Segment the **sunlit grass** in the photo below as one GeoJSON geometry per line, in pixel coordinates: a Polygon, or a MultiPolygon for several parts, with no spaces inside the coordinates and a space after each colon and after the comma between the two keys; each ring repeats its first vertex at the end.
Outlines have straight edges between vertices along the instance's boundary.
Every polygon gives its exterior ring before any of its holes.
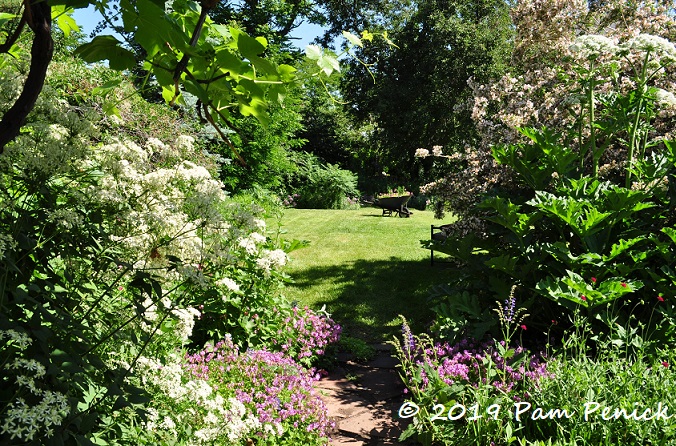
{"type": "MultiPolygon", "coordinates": [[[[447,270],[439,266],[431,267],[429,251],[421,247],[420,240],[429,239],[431,224],[440,224],[429,211],[415,211],[411,218],[382,217],[379,208],[363,208],[359,210],[310,210],[288,209],[281,221],[284,238],[310,241],[310,246],[291,253],[292,260],[285,271],[295,280],[285,291],[289,300],[316,308],[326,307],[348,334],[376,342],[387,340],[399,332],[400,322],[397,315],[402,314],[419,330],[432,320],[432,313],[427,303],[427,296],[432,285],[446,282],[447,270]]],[[[269,222],[272,230],[275,222],[269,222]]]]}

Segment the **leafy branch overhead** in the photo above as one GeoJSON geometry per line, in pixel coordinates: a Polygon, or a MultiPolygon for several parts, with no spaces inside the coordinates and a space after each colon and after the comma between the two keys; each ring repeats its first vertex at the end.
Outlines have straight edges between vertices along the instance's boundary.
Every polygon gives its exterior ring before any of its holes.
{"type": "MultiPolygon", "coordinates": [[[[232,109],[244,116],[253,116],[265,126],[269,123],[269,104],[283,101],[287,91],[287,86],[295,80],[295,68],[286,64],[276,64],[265,57],[269,42],[263,37],[251,37],[238,27],[216,24],[208,15],[217,2],[210,0],[198,2],[178,0],[167,6],[162,0],[120,0],[118,8],[126,43],[111,35],[98,35],[78,48],[74,53],[87,62],[107,61],[111,68],[122,71],[137,68],[137,54],[129,48],[133,45],[140,45],[144,53],[143,68],[160,86],[163,98],[170,104],[186,104],[185,92],[197,98],[195,109],[202,120],[211,123],[242,165],[247,164],[221,128],[233,128],[232,109]]],[[[51,18],[67,35],[78,26],[69,14],[74,9],[93,5],[105,15],[111,12],[110,5],[105,0],[55,0],[48,4],[39,2],[41,14],[37,12],[38,6],[25,2],[17,30],[27,24],[34,30],[35,36],[33,47],[34,63],[23,93],[15,108],[20,107],[22,112],[7,113],[3,118],[0,130],[0,149],[15,137],[39,94],[51,56],[51,18]],[[43,26],[39,29],[35,21],[44,16],[43,26]]],[[[328,76],[334,71],[340,71],[338,56],[311,44],[307,51],[308,58],[315,61],[319,71],[315,74],[328,76]]],[[[374,35],[364,31],[361,39],[349,33],[343,33],[348,42],[346,53],[354,46],[363,46],[362,40],[372,40],[374,35]]],[[[3,25],[16,19],[12,14],[5,14],[1,17],[3,25]]],[[[14,34],[0,48],[12,48],[14,34]]]]}

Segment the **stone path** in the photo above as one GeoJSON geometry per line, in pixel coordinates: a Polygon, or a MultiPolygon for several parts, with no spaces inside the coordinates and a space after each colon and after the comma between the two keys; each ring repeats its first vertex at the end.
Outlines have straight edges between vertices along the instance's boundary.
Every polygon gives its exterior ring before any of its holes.
{"type": "Polygon", "coordinates": [[[398,410],[404,400],[404,387],[399,378],[396,367],[397,361],[391,354],[391,345],[376,345],[377,356],[367,364],[359,364],[351,360],[350,354],[339,354],[337,367],[314,385],[327,405],[329,416],[336,422],[336,429],[329,444],[337,446],[366,446],[413,445],[411,442],[401,443],[398,438],[407,425],[406,420],[398,419],[398,410]]]}

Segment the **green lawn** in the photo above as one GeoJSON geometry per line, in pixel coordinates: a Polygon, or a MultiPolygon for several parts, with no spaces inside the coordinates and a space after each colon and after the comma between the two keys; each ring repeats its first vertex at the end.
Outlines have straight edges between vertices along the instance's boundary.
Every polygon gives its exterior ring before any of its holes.
{"type": "Polygon", "coordinates": [[[399,313],[404,315],[418,331],[431,321],[432,314],[426,301],[431,286],[446,282],[447,269],[439,266],[430,267],[430,252],[420,246],[420,240],[430,238],[430,224],[440,224],[429,211],[415,211],[411,218],[382,217],[380,209],[366,207],[359,210],[311,210],[287,209],[282,221],[285,239],[309,240],[310,246],[290,253],[292,260],[285,271],[296,281],[287,288],[286,295],[292,301],[315,308],[326,307],[336,321],[342,325],[346,335],[376,342],[388,340],[400,331],[399,313]]]}

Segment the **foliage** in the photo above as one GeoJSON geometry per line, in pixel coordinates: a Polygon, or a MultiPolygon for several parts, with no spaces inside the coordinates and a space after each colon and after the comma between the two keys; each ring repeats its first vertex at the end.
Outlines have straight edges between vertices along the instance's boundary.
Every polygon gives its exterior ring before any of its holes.
{"type": "Polygon", "coordinates": [[[298,195],[294,200],[299,208],[330,209],[340,209],[345,207],[347,198],[355,198],[360,195],[357,189],[357,179],[356,175],[335,165],[322,163],[317,157],[307,153],[295,153],[294,158],[298,169],[289,182],[291,191],[298,195]]]}
{"type": "Polygon", "coordinates": [[[338,344],[339,347],[353,356],[356,361],[361,362],[366,362],[372,360],[376,353],[376,350],[362,339],[351,337],[342,337],[338,344]]]}
{"type": "MultiPolygon", "coordinates": [[[[245,163],[245,167],[237,162],[229,161],[223,164],[220,172],[220,176],[228,191],[234,194],[254,188],[262,188],[281,193],[287,190],[283,179],[293,175],[297,169],[291,151],[299,149],[303,146],[304,141],[295,135],[301,130],[301,117],[298,111],[298,106],[293,103],[298,100],[287,97],[285,101],[285,106],[275,105],[270,108],[271,122],[266,127],[253,120],[244,118],[236,118],[231,121],[232,127],[237,129],[236,133],[231,134],[232,143],[237,147],[245,163]]],[[[215,143],[210,150],[225,157],[229,155],[231,149],[215,143]]]]}
{"type": "Polygon", "coordinates": [[[467,80],[486,82],[492,77],[501,75],[506,69],[511,48],[510,42],[512,35],[508,3],[499,0],[447,1],[424,0],[410,3],[404,10],[393,10],[391,16],[385,15],[383,25],[397,44],[396,48],[369,47],[357,52],[358,59],[374,65],[372,70],[378,77],[378,82],[372,83],[364,67],[355,61],[344,75],[342,90],[344,100],[350,103],[349,110],[358,122],[372,125],[374,130],[368,142],[369,157],[373,160],[365,173],[370,176],[379,175],[385,170],[399,184],[405,184],[412,188],[437,176],[440,167],[447,168],[449,163],[438,159],[436,165],[429,160],[417,160],[412,156],[411,148],[443,145],[450,154],[474,143],[477,136],[472,122],[470,101],[474,97],[467,80]]]}
{"type": "Polygon", "coordinates": [[[514,442],[521,428],[514,418],[513,414],[500,408],[530,402],[528,391],[539,382],[551,376],[547,365],[539,355],[533,355],[522,347],[510,345],[509,340],[497,342],[491,341],[482,343],[466,339],[454,344],[436,342],[427,335],[414,336],[405,320],[402,326],[402,340],[395,338],[394,346],[401,370],[400,375],[407,388],[406,392],[409,406],[413,403],[419,410],[409,413],[414,419],[400,439],[403,440],[416,433],[423,444],[457,444],[461,445],[499,443],[508,444],[514,442]]]}
{"type": "MultiPolygon", "coordinates": [[[[572,311],[581,306],[590,315],[602,310],[606,303],[621,299],[627,303],[626,310],[633,309],[640,289],[650,296],[673,293],[673,261],[667,256],[673,249],[673,218],[670,209],[674,197],[670,185],[676,162],[673,145],[667,140],[650,140],[655,133],[653,120],[660,106],[655,90],[646,83],[658,73],[667,70],[676,51],[667,40],[640,35],[614,50],[608,50],[607,40],[592,36],[579,37],[581,77],[570,81],[580,85],[580,100],[573,126],[565,133],[556,133],[551,130],[526,128],[519,130],[528,141],[495,146],[492,152],[496,162],[507,167],[510,179],[486,194],[465,220],[465,226],[455,228],[444,246],[437,246],[467,266],[465,283],[482,293],[499,297],[504,296],[509,283],[518,283],[526,292],[544,296],[572,311]],[[602,56],[607,67],[617,63],[617,58],[634,61],[635,90],[623,91],[619,84],[607,85],[616,81],[607,71],[593,68],[602,66],[602,56]],[[609,151],[626,175],[610,175],[604,179],[598,163],[609,151]],[[578,143],[577,151],[568,145],[572,140],[578,143]]],[[[544,321],[560,310],[545,308],[544,321]]],[[[648,319],[647,309],[641,317],[648,319]]]]}
{"type": "MultiPolygon", "coordinates": [[[[133,113],[123,115],[132,122],[122,124],[94,118],[93,112],[102,108],[101,102],[77,99],[47,85],[21,135],[0,155],[0,327],[2,339],[0,379],[0,441],[4,443],[39,442],[47,434],[55,444],[122,444],[126,438],[143,438],[149,389],[140,378],[142,359],[168,358],[209,331],[223,335],[230,327],[232,340],[241,345],[266,342],[273,328],[284,327],[289,351],[308,362],[335,336],[337,327],[323,316],[294,310],[277,294],[284,279],[278,270],[288,256],[268,239],[260,210],[231,201],[203,163],[212,161],[194,150],[194,138],[183,134],[170,143],[134,132],[133,113]],[[260,330],[251,310],[272,311],[271,301],[279,304],[278,319],[271,312],[269,325],[260,330]],[[318,338],[307,338],[303,325],[316,328],[318,338]],[[125,138],[130,130],[141,145],[125,138]],[[39,413],[40,422],[24,422],[39,413]],[[121,139],[106,137],[115,132],[121,139]]],[[[2,80],[2,110],[12,101],[20,78],[12,65],[4,65],[2,80]]],[[[54,64],[56,85],[72,85],[82,66],[65,60],[54,64]]],[[[133,103],[118,102],[119,110],[134,110],[133,103]]],[[[98,67],[92,73],[92,79],[108,76],[98,67]]],[[[122,91],[112,89],[109,97],[121,97],[122,91]]]]}
{"type": "MultiPolygon", "coordinates": [[[[611,317],[611,330],[604,336],[599,336],[585,317],[578,312],[571,316],[572,326],[565,334],[558,347],[548,344],[547,364],[530,361],[531,373],[528,367],[521,370],[516,381],[511,381],[509,373],[501,374],[502,357],[518,362],[520,347],[509,349],[502,347],[502,352],[489,357],[476,351],[476,346],[465,340],[451,349],[424,336],[414,336],[404,324],[402,341],[396,340],[397,354],[402,363],[401,377],[409,387],[410,401],[400,414],[414,417],[408,433],[416,432],[422,444],[523,444],[582,445],[615,444],[636,437],[643,443],[671,443],[676,432],[669,420],[672,415],[668,401],[673,390],[673,352],[664,348],[663,343],[654,338],[646,326],[636,322],[620,324],[616,316],[611,317]],[[513,388],[502,392],[507,386],[501,385],[504,376],[513,388]],[[660,345],[652,355],[647,353],[652,343],[660,345]],[[592,338],[598,348],[592,356],[590,348],[592,338]],[[492,375],[498,382],[492,386],[485,385],[492,375]]],[[[499,310],[503,328],[513,327],[512,334],[526,330],[509,300],[499,310]],[[513,324],[504,324],[510,318],[513,324]]],[[[659,300],[654,303],[656,309],[665,303],[659,300]]],[[[493,344],[500,351],[502,343],[493,344]]]]}
{"type": "MultiPolygon", "coordinates": [[[[615,138],[613,143],[595,136],[598,149],[606,145],[604,155],[598,162],[600,176],[605,179],[626,175],[622,164],[631,139],[626,131],[631,120],[605,112],[625,110],[635,118],[641,116],[641,122],[651,122],[654,128],[647,140],[661,136],[672,140],[673,108],[661,106],[660,112],[646,120],[645,110],[634,113],[642,95],[627,96],[632,91],[636,91],[636,74],[642,72],[645,52],[633,51],[629,57],[609,56],[607,51],[591,66],[587,59],[588,51],[572,51],[585,48],[575,38],[584,35],[601,35],[609,40],[600,48],[616,46],[643,33],[674,40],[674,16],[668,12],[669,3],[629,4],[620,1],[590,2],[582,1],[566,2],[549,1],[520,1],[510,10],[516,34],[510,72],[489,82],[473,82],[474,100],[472,116],[482,140],[454,158],[455,168],[449,169],[425,190],[438,198],[439,213],[450,209],[456,214],[465,214],[491,189],[512,187],[513,180],[510,170],[496,163],[490,150],[494,146],[529,141],[517,129],[527,127],[539,129],[546,126],[554,135],[575,136],[568,131],[574,128],[583,130],[587,144],[592,142],[589,124],[590,108],[580,106],[589,103],[590,87],[595,84],[594,117],[597,127],[596,132],[610,134],[614,131],[627,145],[615,138]],[[624,100],[624,105],[612,101],[616,100],[624,100]],[[457,188],[455,184],[463,184],[464,188],[457,188]]],[[[673,68],[667,68],[653,73],[648,86],[674,91],[673,68]]],[[[577,152],[581,150],[579,138],[570,137],[561,141],[562,145],[577,152]]],[[[662,60],[653,53],[656,63],[662,60]]]]}

